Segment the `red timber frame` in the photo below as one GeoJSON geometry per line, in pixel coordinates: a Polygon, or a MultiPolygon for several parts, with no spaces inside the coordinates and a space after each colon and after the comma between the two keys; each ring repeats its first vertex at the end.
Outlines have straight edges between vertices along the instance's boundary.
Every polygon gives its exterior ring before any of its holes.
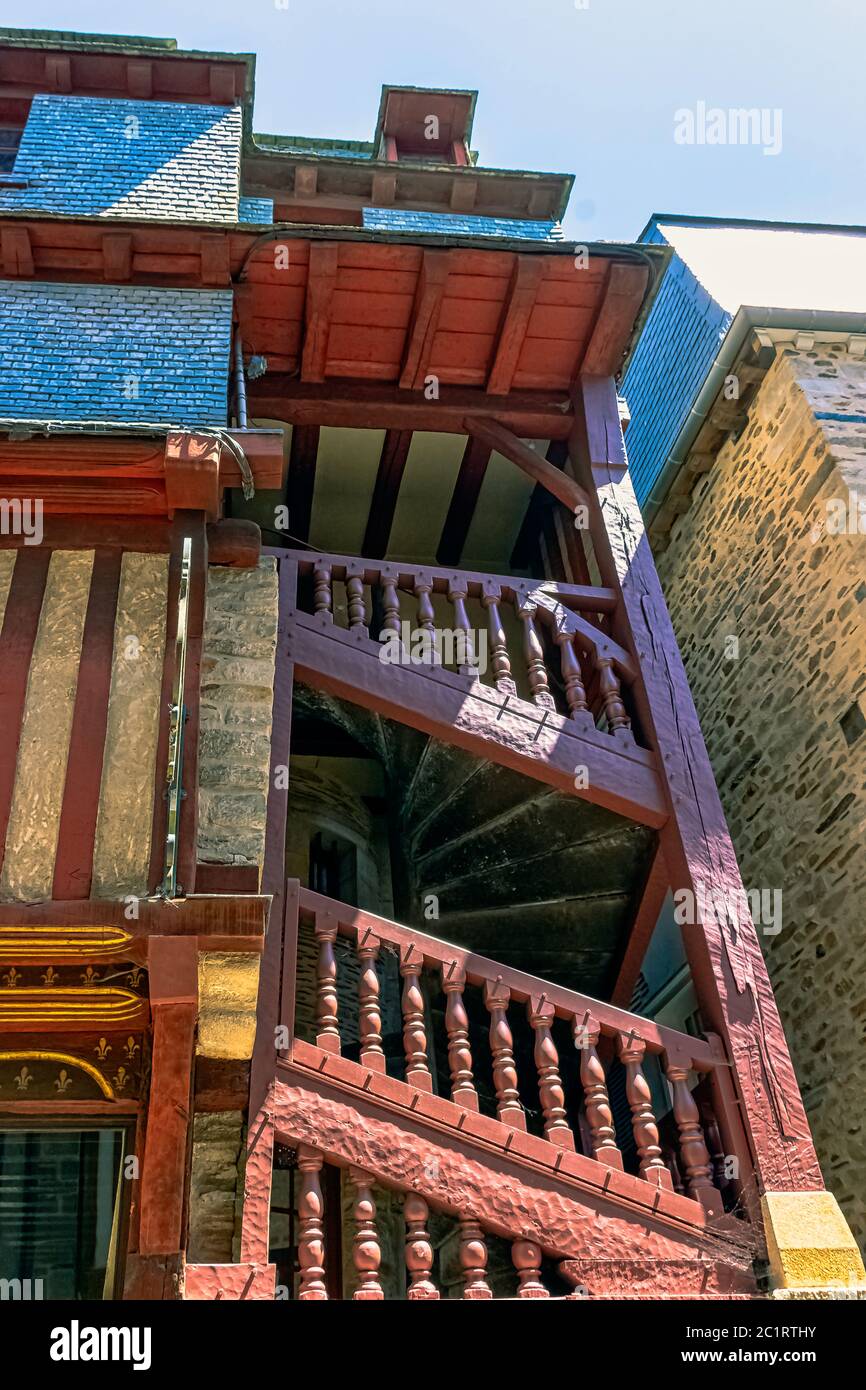
{"type": "MultiPolygon", "coordinates": [[[[186,1232],[191,1121],[198,1078],[195,1057],[199,951],[261,953],[270,905],[257,883],[205,873],[197,883],[196,830],[199,687],[208,557],[247,565],[258,562],[258,544],[247,546],[243,523],[211,525],[202,506],[138,519],[63,515],[47,500],[43,545],[27,548],[20,537],[3,538],[16,555],[0,638],[0,865],[5,848],[29,674],[51,555],[56,550],[94,550],[61,806],[51,899],[42,903],[0,904],[0,964],[2,970],[70,966],[122,975],[128,972],[143,982],[129,989],[137,1007],[118,1023],[103,1015],[95,1023],[87,1012],[87,998],[97,1000],[97,990],[79,990],[77,972],[70,977],[69,1010],[45,1020],[3,1024],[0,1049],[24,1061],[47,1053],[72,1071],[82,1065],[102,1088],[102,1100],[0,1098],[0,1119],[61,1126],[79,1123],[124,1124],[134,1131],[128,1155],[138,1160],[138,1175],[129,1179],[125,1298],[176,1298],[179,1294],[186,1232]],[[165,849],[169,707],[173,681],[181,549],[184,537],[192,538],[184,701],[187,713],[180,821],[178,878],[185,895],[169,903],[146,895],[128,915],[128,903],[93,898],[92,873],[107,721],[121,564],[125,551],[166,553],[169,563],[148,891],[153,896],[162,884],[165,849]],[[130,1034],[135,1038],[139,1063],[132,1088],[110,1084],[130,1034]],[[103,1033],[105,1063],[93,1055],[93,1043],[103,1033]]],[[[221,447],[204,438],[195,458],[185,457],[196,436],[184,436],[178,493],[191,502],[201,501],[199,459],[216,475],[221,447]]],[[[40,497],[58,499],[50,484],[63,476],[68,455],[62,443],[37,446],[40,497]]],[[[89,471],[109,493],[117,460],[117,442],[99,439],[87,445],[89,471]]],[[[219,1065],[203,1072],[204,1087],[220,1077],[219,1065]]],[[[19,447],[0,443],[0,472],[8,466],[6,449],[19,447]]],[[[246,1091],[234,1104],[246,1105],[246,1091]]]]}

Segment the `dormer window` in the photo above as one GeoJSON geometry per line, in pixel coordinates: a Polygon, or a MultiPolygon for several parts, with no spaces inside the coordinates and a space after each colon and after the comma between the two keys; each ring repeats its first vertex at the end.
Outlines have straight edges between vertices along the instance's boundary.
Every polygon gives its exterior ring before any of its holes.
{"type": "Polygon", "coordinates": [[[476,94],[470,91],[397,87],[383,87],[376,137],[376,147],[379,158],[392,162],[404,160],[423,163],[466,165],[471,163],[469,145],[476,94]]]}
{"type": "Polygon", "coordinates": [[[23,131],[21,126],[2,123],[0,127],[0,173],[8,173],[12,172],[23,131]]]}

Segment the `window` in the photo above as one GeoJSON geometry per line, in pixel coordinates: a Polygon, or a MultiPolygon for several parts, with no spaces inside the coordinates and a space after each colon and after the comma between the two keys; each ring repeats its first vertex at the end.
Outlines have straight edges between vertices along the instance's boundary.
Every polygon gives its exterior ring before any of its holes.
{"type": "Polygon", "coordinates": [[[12,171],[23,131],[21,127],[16,125],[0,124],[0,173],[8,173],[12,171]]]}
{"type": "Polygon", "coordinates": [[[317,832],[311,840],[309,854],[309,887],[316,892],[353,906],[357,906],[357,853],[355,845],[341,836],[317,832]]]}
{"type": "Polygon", "coordinates": [[[109,1299],[115,1297],[116,1271],[120,1252],[121,1172],[125,1134],[123,1128],[60,1128],[0,1129],[0,1280],[21,1282],[3,1285],[4,1296],[73,1300],[109,1299]]]}

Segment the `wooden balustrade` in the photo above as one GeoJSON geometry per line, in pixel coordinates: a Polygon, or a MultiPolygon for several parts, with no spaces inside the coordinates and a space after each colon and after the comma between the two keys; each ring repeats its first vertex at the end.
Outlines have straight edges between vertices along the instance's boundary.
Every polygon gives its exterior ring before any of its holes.
{"type": "Polygon", "coordinates": [[[298,562],[299,572],[312,578],[311,614],[330,625],[377,639],[380,633],[370,628],[370,613],[380,613],[380,631],[402,642],[406,620],[411,630],[425,633],[424,665],[443,665],[437,638],[449,628],[453,636],[449,649],[461,674],[483,678],[506,697],[522,695],[542,710],[556,710],[587,728],[595,723],[621,738],[631,726],[622,687],[634,677],[631,661],[609,633],[617,598],[611,589],[401,565],[346,556],[288,552],[298,562]],[[335,613],[334,583],[345,585],[346,606],[335,613]],[[438,616],[432,599],[438,594],[447,609],[438,616]],[[485,671],[477,665],[485,644],[487,649],[485,671]]]}
{"type": "MultiPolygon", "coordinates": [[[[322,1178],[325,1156],[307,1143],[296,1146],[297,1165],[301,1179],[297,1203],[299,1280],[297,1294],[300,1301],[328,1300],[327,1282],[326,1231],[340,1231],[340,1224],[326,1220],[322,1178]]],[[[355,1273],[352,1301],[381,1301],[386,1298],[382,1266],[382,1244],[376,1198],[377,1181],[369,1171],[348,1163],[342,1167],[352,1193],[352,1222],[345,1235],[351,1239],[351,1260],[355,1273]]],[[[442,1296],[436,1284],[436,1256],[429,1232],[431,1208],[426,1198],[414,1188],[388,1185],[402,1196],[405,1233],[405,1296],[408,1301],[438,1301],[442,1296]]],[[[490,1300],[495,1296],[488,1280],[488,1233],[474,1214],[442,1206],[436,1208],[453,1220],[462,1288],[458,1296],[467,1301],[490,1300]]],[[[539,1242],[525,1232],[511,1236],[511,1256],[517,1287],[505,1285],[504,1296],[526,1299],[551,1298],[542,1276],[543,1249],[539,1242]]],[[[330,1263],[342,1260],[342,1249],[330,1252],[330,1263]]],[[[392,1294],[401,1284],[392,1278],[392,1294]]],[[[557,1252],[549,1252],[555,1261],[563,1257],[557,1252]]]]}
{"type": "MultiPolygon", "coordinates": [[[[480,989],[489,1019],[490,1062],[480,1090],[495,1099],[495,1113],[500,1123],[524,1132],[528,1126],[519,1087],[509,1011],[523,1005],[534,1036],[533,1052],[545,1139],[560,1148],[575,1150],[575,1133],[570,1118],[582,1107],[590,1137],[591,1159],[622,1171],[623,1159],[614,1124],[600,1042],[605,1037],[622,1064],[641,1179],[672,1192],[671,1174],[664,1161],[646,1068],[646,1056],[658,1056],[671,1091],[673,1117],[679,1140],[678,1166],[688,1195],[713,1215],[723,1210],[698,1108],[689,1086],[692,1075],[712,1074],[720,1062],[715,1048],[706,1042],[520,972],[422,933],[303,889],[299,895],[301,921],[312,925],[318,945],[316,1043],[327,1052],[340,1052],[339,1016],[357,1016],[361,1064],[371,1072],[385,1072],[377,959],[383,946],[397,955],[402,982],[402,1031],[406,1085],[432,1093],[436,1074],[429,1051],[423,976],[445,993],[444,1017],[451,1101],[465,1110],[479,1112],[479,1084],[472,1053],[466,991],[480,989]],[[355,948],[359,965],[356,1000],[338,999],[334,944],[338,935],[355,948]],[[555,1034],[559,1019],[567,1025],[579,1056],[579,1072],[567,1097],[555,1034]]],[[[419,1287],[425,1284],[423,1214],[417,1206],[412,1210],[420,1249],[414,1256],[419,1287]]],[[[480,1287],[482,1265],[474,1263],[471,1287],[480,1287]]],[[[531,1263],[523,1263],[527,1286],[532,1286],[531,1263]]]]}

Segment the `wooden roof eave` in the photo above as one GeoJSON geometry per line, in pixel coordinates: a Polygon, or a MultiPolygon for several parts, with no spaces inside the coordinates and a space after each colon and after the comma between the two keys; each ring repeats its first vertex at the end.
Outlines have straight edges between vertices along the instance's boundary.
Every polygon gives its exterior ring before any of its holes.
{"type": "Polygon", "coordinates": [[[426,204],[431,210],[450,209],[452,189],[456,181],[473,180],[477,187],[473,215],[526,216],[531,193],[537,196],[532,218],[558,220],[564,215],[574,182],[574,175],[553,172],[489,168],[478,165],[433,164],[405,158],[395,162],[359,156],[355,158],[308,151],[287,151],[257,146],[253,135],[251,142],[245,141],[242,157],[242,177],[245,188],[256,190],[255,196],[290,195],[294,170],[300,165],[318,169],[320,186],[333,194],[350,194],[366,200],[366,205],[374,205],[373,183],[376,176],[396,177],[400,196],[394,200],[404,207],[411,201],[413,188],[434,186],[442,189],[441,203],[431,203],[429,199],[415,199],[419,206],[426,204]],[[496,194],[505,183],[527,188],[526,207],[509,200],[497,199],[496,194]],[[548,187],[550,191],[547,206],[538,207],[537,194],[548,187]],[[274,182],[282,172],[288,186],[274,182]]]}

